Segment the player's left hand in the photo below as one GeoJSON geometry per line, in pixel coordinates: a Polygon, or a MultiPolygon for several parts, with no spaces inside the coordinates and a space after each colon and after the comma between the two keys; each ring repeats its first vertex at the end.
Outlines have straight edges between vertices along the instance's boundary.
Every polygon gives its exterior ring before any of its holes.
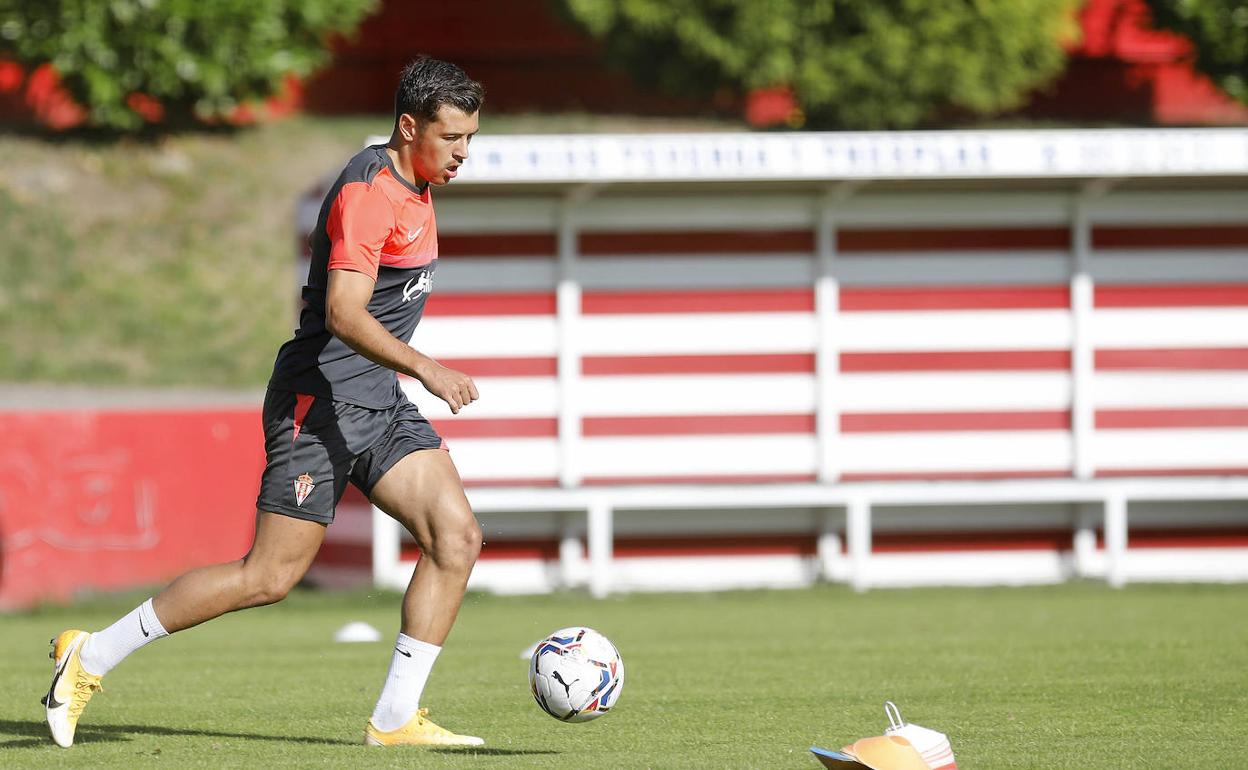
{"type": "Polygon", "coordinates": [[[420,378],[421,383],[430,393],[446,402],[453,414],[458,414],[463,407],[479,398],[479,393],[472,379],[466,374],[435,363],[420,378]]]}

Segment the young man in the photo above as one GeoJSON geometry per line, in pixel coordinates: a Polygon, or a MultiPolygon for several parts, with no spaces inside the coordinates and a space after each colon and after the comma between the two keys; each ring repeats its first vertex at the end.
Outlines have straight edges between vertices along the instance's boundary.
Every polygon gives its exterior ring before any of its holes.
{"type": "Polygon", "coordinates": [[[375,505],[405,525],[423,552],[402,603],[401,626],[388,675],[363,739],[370,745],[481,745],[481,738],[457,735],[430,722],[418,704],[424,684],[455,619],[483,540],[455,467],[439,436],[400,390],[397,372],[413,377],[456,412],[479,397],[472,379],[419,353],[407,344],[423,312],[437,258],[436,227],[429,186],[448,184],[468,157],[468,144],[477,131],[483,88],[455,65],[422,56],[404,69],[395,97],[395,124],[388,144],[369,147],[352,158],[325,199],[312,240],[313,254],[298,331],[279,351],[262,412],[268,462],[261,481],[254,543],[243,560],[192,570],[109,627],[96,633],[68,630],[53,640],[54,678],[44,702],[51,735],[60,746],[70,747],[81,712],[105,675],[125,657],[147,643],[230,612],[280,601],[309,568],[348,480],[360,487],[375,505]]]}

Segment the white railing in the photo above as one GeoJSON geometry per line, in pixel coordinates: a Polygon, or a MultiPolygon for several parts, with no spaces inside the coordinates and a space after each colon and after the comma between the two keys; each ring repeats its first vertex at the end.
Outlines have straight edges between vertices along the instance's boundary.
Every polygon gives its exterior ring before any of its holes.
{"type": "MultiPolygon", "coordinates": [[[[1008,481],[965,483],[746,485],[634,487],[563,489],[475,489],[468,494],[476,512],[523,512],[556,511],[583,512],[586,517],[587,558],[580,555],[579,535],[567,534],[560,548],[560,570],[567,588],[580,583],[570,576],[582,574],[581,558],[588,562],[588,589],[597,598],[611,594],[615,512],[653,509],[842,508],[846,509],[844,535],[828,523],[817,535],[818,575],[825,581],[839,581],[842,576],[858,592],[872,588],[872,512],[878,506],[930,506],[1004,504],[1086,503],[1102,505],[1106,567],[1103,575],[1110,586],[1121,587],[1130,580],[1248,580],[1248,558],[1238,557],[1231,566],[1210,561],[1206,572],[1187,563],[1180,569],[1139,565],[1133,568],[1128,535],[1129,502],[1153,501],[1248,500],[1248,478],[1225,478],[1008,481]]],[[[401,530],[395,521],[374,508],[373,557],[377,583],[394,588],[405,587],[415,563],[400,561],[401,530]]],[[[1086,519],[1072,533],[1072,550],[1094,533],[1086,519]]]]}

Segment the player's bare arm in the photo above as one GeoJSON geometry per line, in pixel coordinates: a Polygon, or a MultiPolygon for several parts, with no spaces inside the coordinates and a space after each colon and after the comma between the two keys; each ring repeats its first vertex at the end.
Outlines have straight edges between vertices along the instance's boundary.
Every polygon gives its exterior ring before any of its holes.
{"type": "Polygon", "coordinates": [[[367,275],[353,271],[337,269],[329,272],[326,302],[326,325],[329,331],[362,356],[380,365],[415,378],[432,394],[445,401],[454,414],[479,397],[478,389],[468,375],[442,365],[396,338],[368,312],[367,306],[373,292],[375,281],[367,275]]]}

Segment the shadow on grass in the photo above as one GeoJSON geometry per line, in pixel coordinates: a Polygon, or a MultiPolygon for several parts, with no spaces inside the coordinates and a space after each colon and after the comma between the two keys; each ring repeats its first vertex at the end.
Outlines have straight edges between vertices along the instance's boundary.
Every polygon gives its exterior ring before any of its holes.
{"type": "MultiPolygon", "coordinates": [[[[342,745],[363,746],[362,741],[308,736],[274,735],[174,728],[148,725],[81,725],[76,732],[75,743],[116,742],[131,740],[131,734],[166,736],[206,737],[288,742],[321,745],[342,745]]],[[[0,740],[0,749],[33,748],[52,744],[46,723],[39,721],[0,720],[0,734],[20,736],[12,740],[0,740]]],[[[427,751],[448,754],[468,754],[488,756],[540,755],[558,754],[558,751],[471,747],[436,747],[427,751]]]]}
{"type": "Polygon", "coordinates": [[[505,756],[532,755],[555,755],[561,752],[548,750],[505,749],[482,747],[437,747],[427,749],[428,752],[433,753],[456,755],[505,756]]]}
{"type": "MultiPolygon", "coordinates": [[[[171,736],[209,737],[288,742],[327,745],[357,745],[360,741],[320,737],[289,735],[272,735],[205,730],[171,728],[151,725],[81,725],[76,732],[74,744],[96,742],[112,742],[129,740],[132,734],[171,736]]],[[[0,741],[0,749],[29,747],[50,744],[51,740],[46,723],[41,721],[0,720],[0,734],[22,736],[14,740],[0,741]]]]}

